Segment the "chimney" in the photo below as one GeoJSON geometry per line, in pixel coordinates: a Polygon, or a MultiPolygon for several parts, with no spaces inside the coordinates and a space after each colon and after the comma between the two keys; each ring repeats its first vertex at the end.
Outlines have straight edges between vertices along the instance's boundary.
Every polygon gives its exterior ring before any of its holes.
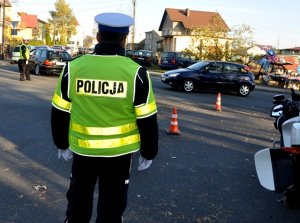
{"type": "Polygon", "coordinates": [[[185,11],[186,16],[189,17],[190,13],[190,12],[189,8],[186,8],[185,11]]]}

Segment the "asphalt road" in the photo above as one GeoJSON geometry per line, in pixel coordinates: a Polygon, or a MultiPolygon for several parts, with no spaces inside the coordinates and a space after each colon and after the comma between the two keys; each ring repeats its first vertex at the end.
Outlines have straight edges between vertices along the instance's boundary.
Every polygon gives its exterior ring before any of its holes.
{"type": "MultiPolygon", "coordinates": [[[[266,190],[260,186],[256,177],[253,156],[256,151],[271,145],[272,141],[278,138],[278,132],[274,130],[272,120],[269,115],[274,92],[258,89],[246,98],[230,94],[222,94],[222,112],[215,111],[216,94],[209,92],[198,92],[189,94],[174,91],[160,82],[158,75],[153,75],[153,84],[159,110],[160,150],[150,169],[141,173],[137,171],[137,155],[134,156],[127,209],[124,215],[124,223],[275,223],[300,223],[300,212],[287,209],[280,201],[282,196],[266,190]],[[177,108],[179,128],[181,135],[177,136],[168,135],[164,132],[169,128],[173,106],[177,108]]],[[[63,222],[66,203],[65,194],[68,188],[70,164],[57,159],[57,151],[51,140],[50,121],[51,99],[57,79],[55,76],[32,76],[32,82],[20,82],[15,67],[1,65],[0,70],[0,171],[0,223],[33,223],[37,222],[54,223],[63,222]]]]}

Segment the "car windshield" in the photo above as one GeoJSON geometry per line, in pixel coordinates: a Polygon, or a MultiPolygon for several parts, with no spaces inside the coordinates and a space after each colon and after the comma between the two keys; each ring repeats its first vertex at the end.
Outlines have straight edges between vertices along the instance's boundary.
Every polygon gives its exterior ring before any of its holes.
{"type": "Polygon", "coordinates": [[[187,67],[188,69],[195,70],[199,70],[203,67],[209,64],[207,61],[202,61],[198,62],[194,64],[187,67]]]}
{"type": "Polygon", "coordinates": [[[166,58],[170,58],[174,56],[174,53],[172,52],[166,52],[162,53],[161,57],[166,58]]]}
{"type": "Polygon", "coordinates": [[[13,50],[13,52],[20,52],[20,47],[18,46],[19,47],[15,47],[13,50]]]}
{"type": "Polygon", "coordinates": [[[139,51],[136,53],[140,56],[145,56],[150,57],[151,56],[151,52],[145,51],[139,51]]]}
{"type": "Polygon", "coordinates": [[[70,56],[71,55],[66,52],[61,52],[60,51],[59,56],[62,60],[70,60],[73,58],[70,56]]]}
{"type": "Polygon", "coordinates": [[[47,57],[50,59],[55,60],[53,59],[67,61],[72,59],[70,55],[66,52],[58,51],[48,51],[49,56],[47,57]]]}

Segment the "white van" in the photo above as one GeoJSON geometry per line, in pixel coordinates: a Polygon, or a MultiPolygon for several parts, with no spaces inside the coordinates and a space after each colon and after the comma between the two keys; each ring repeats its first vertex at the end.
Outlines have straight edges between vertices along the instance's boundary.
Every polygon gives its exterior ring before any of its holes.
{"type": "MultiPolygon", "coordinates": [[[[16,46],[15,46],[12,51],[11,58],[11,63],[14,64],[18,63],[18,61],[20,57],[20,45],[16,46]]],[[[27,46],[31,52],[32,48],[33,49],[35,48],[32,46],[27,46]]]]}
{"type": "Polygon", "coordinates": [[[13,48],[11,56],[11,63],[14,64],[12,63],[17,63],[19,59],[20,55],[20,46],[17,46],[13,48]]]}

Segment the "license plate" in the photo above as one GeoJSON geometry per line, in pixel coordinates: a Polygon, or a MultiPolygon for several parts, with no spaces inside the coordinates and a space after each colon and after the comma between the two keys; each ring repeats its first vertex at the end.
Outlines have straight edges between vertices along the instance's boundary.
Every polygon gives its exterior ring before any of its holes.
{"type": "Polygon", "coordinates": [[[161,80],[164,81],[167,79],[164,77],[162,77],[161,80]]]}
{"type": "Polygon", "coordinates": [[[144,58],[137,58],[140,60],[144,60],[144,58]]]}
{"type": "Polygon", "coordinates": [[[64,66],[65,64],[65,62],[60,62],[58,61],[57,60],[56,65],[59,65],[64,66]]]}
{"type": "Polygon", "coordinates": [[[163,61],[164,64],[168,63],[168,61],[163,61]]]}

